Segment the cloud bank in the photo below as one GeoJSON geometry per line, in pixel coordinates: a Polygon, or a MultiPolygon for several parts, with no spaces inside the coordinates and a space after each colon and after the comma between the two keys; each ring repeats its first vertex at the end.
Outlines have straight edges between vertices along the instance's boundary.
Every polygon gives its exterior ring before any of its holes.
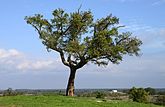
{"type": "Polygon", "coordinates": [[[59,69],[62,64],[61,63],[59,59],[54,60],[50,59],[43,59],[35,58],[31,56],[28,56],[23,53],[18,51],[19,50],[11,49],[7,50],[3,49],[0,49],[0,72],[12,72],[10,73],[15,72],[34,72],[39,71],[37,72],[52,71],[57,71],[61,70],[59,69]]]}

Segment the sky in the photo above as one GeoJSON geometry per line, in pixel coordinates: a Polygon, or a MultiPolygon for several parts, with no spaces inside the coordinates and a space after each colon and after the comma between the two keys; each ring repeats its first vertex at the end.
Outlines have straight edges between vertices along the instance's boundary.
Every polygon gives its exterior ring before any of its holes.
{"type": "Polygon", "coordinates": [[[93,14],[95,20],[106,16],[112,13],[112,14],[120,19],[120,24],[126,26],[121,31],[128,31],[132,32],[132,35],[135,36],[143,41],[143,45],[139,48],[141,48],[141,57],[129,56],[124,56],[123,61],[118,65],[116,65],[109,63],[109,65],[105,67],[99,67],[90,63],[85,66],[77,71],[75,82],[75,88],[121,88],[142,87],[165,88],[165,37],[165,0],[1,0],[0,3],[0,89],[6,89],[10,87],[14,89],[65,89],[66,87],[69,74],[69,68],[65,67],[60,61],[59,54],[54,51],[47,52],[45,46],[41,42],[36,31],[29,25],[27,25],[25,19],[24,21],[25,16],[31,16],[38,13],[43,14],[45,18],[49,19],[52,18],[51,14],[54,9],[60,8],[64,9],[68,13],[76,11],[82,4],[81,9],[82,11],[91,10],[93,14]]]}

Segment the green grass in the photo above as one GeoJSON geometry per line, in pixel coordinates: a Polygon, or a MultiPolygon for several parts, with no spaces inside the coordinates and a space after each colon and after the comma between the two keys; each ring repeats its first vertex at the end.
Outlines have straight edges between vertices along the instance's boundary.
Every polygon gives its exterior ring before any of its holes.
{"type": "Polygon", "coordinates": [[[159,106],[151,104],[145,104],[133,102],[123,101],[103,101],[98,99],[84,98],[74,97],[56,96],[7,96],[5,97],[0,97],[0,107],[162,107],[160,106],[159,106]],[[102,101],[103,102],[98,102],[98,101],[102,101]]]}

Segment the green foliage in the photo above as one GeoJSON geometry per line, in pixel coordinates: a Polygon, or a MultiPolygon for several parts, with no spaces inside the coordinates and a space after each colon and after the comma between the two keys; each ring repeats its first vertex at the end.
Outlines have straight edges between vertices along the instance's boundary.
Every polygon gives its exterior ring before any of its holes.
{"type": "Polygon", "coordinates": [[[148,102],[148,92],[147,92],[142,88],[136,88],[134,87],[129,90],[129,95],[131,99],[132,97],[133,101],[138,102],[144,102],[142,103],[148,102]]]}
{"type": "Polygon", "coordinates": [[[52,12],[53,18],[49,20],[43,18],[43,15],[37,14],[33,16],[26,16],[25,18],[26,22],[34,27],[37,31],[42,42],[46,47],[49,50],[54,50],[60,53],[64,65],[71,67],[71,66],[76,68],[77,69],[81,68],[82,67],[90,61],[98,65],[107,65],[109,61],[113,63],[118,64],[122,59],[123,55],[127,54],[130,55],[139,55],[140,48],[139,47],[142,43],[140,40],[135,37],[131,37],[132,34],[129,32],[125,32],[119,33],[118,30],[124,26],[119,26],[119,18],[116,17],[111,14],[104,18],[99,19],[95,21],[94,20],[91,11],[81,11],[79,10],[70,14],[65,12],[63,9],[57,9],[52,12]]]}
{"type": "Polygon", "coordinates": [[[145,91],[149,93],[151,95],[155,95],[156,94],[156,90],[154,88],[148,87],[149,88],[145,88],[145,91]]]}
{"type": "Polygon", "coordinates": [[[103,92],[97,92],[99,91],[95,92],[96,98],[99,98],[104,99],[105,95],[103,92]]]}

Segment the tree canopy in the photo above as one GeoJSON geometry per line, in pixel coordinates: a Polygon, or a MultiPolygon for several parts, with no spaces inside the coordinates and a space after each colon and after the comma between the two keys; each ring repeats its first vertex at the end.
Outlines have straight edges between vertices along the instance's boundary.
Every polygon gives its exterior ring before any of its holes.
{"type": "Polygon", "coordinates": [[[125,27],[119,25],[119,18],[116,17],[111,14],[103,18],[95,20],[93,15],[91,11],[80,11],[80,9],[78,9],[78,11],[70,13],[66,13],[63,9],[57,9],[52,12],[53,18],[49,20],[44,18],[43,15],[39,14],[35,14],[34,16],[26,16],[25,19],[26,20],[28,24],[32,25],[37,31],[42,42],[46,47],[48,51],[53,50],[59,53],[63,64],[67,66],[72,70],[75,71],[80,68],[81,68],[89,62],[91,62],[100,66],[101,65],[106,65],[110,62],[117,64],[121,61],[122,61],[123,55],[134,55],[138,56],[140,51],[140,48],[139,48],[142,43],[142,41],[135,37],[131,37],[132,33],[128,32],[124,32],[120,33],[119,30],[121,27],[125,27]]]}

